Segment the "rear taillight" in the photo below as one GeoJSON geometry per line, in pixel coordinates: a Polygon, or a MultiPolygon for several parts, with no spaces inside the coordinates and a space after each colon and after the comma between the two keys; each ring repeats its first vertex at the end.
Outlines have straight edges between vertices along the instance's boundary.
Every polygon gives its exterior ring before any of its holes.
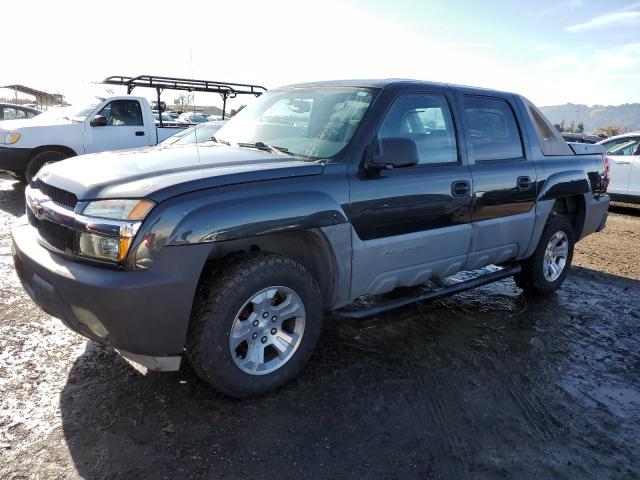
{"type": "Polygon", "coordinates": [[[607,189],[610,181],[610,160],[606,152],[603,154],[604,172],[603,180],[604,186],[604,191],[605,193],[607,189]]]}

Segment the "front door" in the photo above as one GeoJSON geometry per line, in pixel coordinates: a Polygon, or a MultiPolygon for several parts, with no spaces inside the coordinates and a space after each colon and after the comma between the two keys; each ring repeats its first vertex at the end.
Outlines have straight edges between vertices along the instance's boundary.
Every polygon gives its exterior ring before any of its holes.
{"type": "Polygon", "coordinates": [[[508,97],[503,98],[490,96],[460,94],[458,98],[466,125],[465,131],[470,169],[473,182],[473,197],[471,210],[473,233],[473,241],[466,268],[472,270],[493,263],[500,264],[523,253],[528,246],[535,221],[536,171],[533,162],[526,157],[522,135],[515,111],[508,97]]]}
{"type": "Polygon", "coordinates": [[[399,286],[417,285],[435,277],[448,275],[459,271],[465,264],[471,240],[470,214],[471,176],[459,153],[456,130],[450,107],[451,98],[448,92],[422,92],[402,93],[393,102],[378,130],[377,138],[402,137],[413,140],[416,144],[419,156],[419,165],[387,170],[366,171],[363,166],[350,172],[351,204],[351,220],[353,228],[352,297],[387,292],[399,286]]]}
{"type": "Polygon", "coordinates": [[[85,153],[91,153],[140,147],[150,145],[150,134],[144,123],[140,102],[133,100],[113,100],[106,105],[96,114],[106,118],[107,124],[103,126],[91,126],[90,122],[95,116],[87,119],[85,123],[84,141],[85,153]]]}

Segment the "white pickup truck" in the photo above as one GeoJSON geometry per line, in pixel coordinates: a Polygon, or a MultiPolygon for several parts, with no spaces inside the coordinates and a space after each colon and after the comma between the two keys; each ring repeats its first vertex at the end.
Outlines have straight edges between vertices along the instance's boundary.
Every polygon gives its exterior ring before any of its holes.
{"type": "Polygon", "coordinates": [[[127,95],[110,97],[103,100],[96,99],[96,103],[62,109],[58,112],[49,112],[27,120],[7,121],[0,123],[0,170],[29,183],[43,165],[77,155],[155,145],[185,127],[170,127],[156,126],[149,102],[145,98],[127,95]]]}

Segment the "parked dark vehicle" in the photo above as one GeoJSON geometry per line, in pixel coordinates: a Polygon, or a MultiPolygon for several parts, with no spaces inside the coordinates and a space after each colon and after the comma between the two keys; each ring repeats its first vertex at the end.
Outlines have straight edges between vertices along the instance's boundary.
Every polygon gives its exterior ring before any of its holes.
{"type": "Polygon", "coordinates": [[[41,111],[34,108],[29,107],[21,105],[5,103],[0,103],[0,121],[5,120],[18,120],[32,118],[42,113],[41,111]]]}
{"type": "Polygon", "coordinates": [[[562,135],[566,142],[581,143],[594,144],[599,142],[604,139],[596,135],[589,135],[581,133],[576,133],[564,132],[560,134],[562,135]]]}
{"type": "Polygon", "coordinates": [[[15,268],[28,293],[42,308],[82,335],[117,349],[124,356],[155,370],[178,370],[183,353],[200,376],[220,391],[235,398],[256,395],[283,385],[297,374],[315,348],[327,310],[337,317],[366,317],[413,302],[443,296],[514,275],[517,285],[528,291],[547,293],[559,289],[568,273],[575,242],[605,227],[609,199],[606,194],[608,167],[600,145],[567,144],[540,111],[522,96],[495,91],[415,81],[342,81],[300,85],[268,91],[217,131],[217,142],[168,149],[150,148],[77,157],[44,167],[26,190],[27,216],[12,230],[15,268]],[[352,302],[360,296],[382,294],[400,287],[420,285],[435,278],[434,288],[405,296],[394,295],[358,308],[352,302]],[[463,270],[477,271],[464,281],[452,282],[449,276],[463,270]]]}

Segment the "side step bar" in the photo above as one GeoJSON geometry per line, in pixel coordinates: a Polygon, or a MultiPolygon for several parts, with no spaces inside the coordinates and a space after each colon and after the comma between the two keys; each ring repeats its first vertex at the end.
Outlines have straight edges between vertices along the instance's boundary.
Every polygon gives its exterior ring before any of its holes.
{"type": "Polygon", "coordinates": [[[520,265],[516,264],[504,265],[500,270],[478,276],[468,280],[446,285],[442,287],[412,296],[399,298],[380,303],[367,308],[357,309],[341,309],[334,312],[334,317],[348,319],[363,319],[372,317],[413,304],[417,302],[432,300],[452,295],[513,276],[521,271],[520,265]]]}

